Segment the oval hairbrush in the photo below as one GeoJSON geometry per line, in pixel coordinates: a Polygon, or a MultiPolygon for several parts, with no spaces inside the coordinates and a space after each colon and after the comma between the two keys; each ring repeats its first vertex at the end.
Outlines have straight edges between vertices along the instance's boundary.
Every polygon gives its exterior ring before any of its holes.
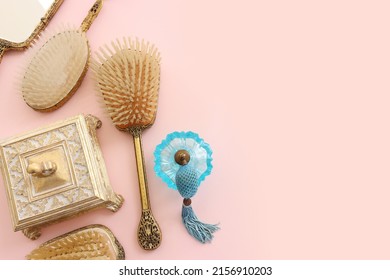
{"type": "Polygon", "coordinates": [[[98,224],[95,224],[83,227],[64,234],[47,241],[29,253],[26,257],[29,260],[125,260],[125,252],[123,247],[110,229],[104,225],[98,224]]]}
{"type": "Polygon", "coordinates": [[[150,205],[141,139],[141,135],[143,130],[149,127],[154,123],[156,115],[160,77],[160,55],[155,47],[147,43],[134,41],[129,38],[125,38],[122,42],[117,41],[112,43],[110,47],[101,48],[96,59],[92,59],[92,69],[95,75],[97,86],[103,100],[108,113],[117,129],[129,133],[133,136],[142,209],[141,217],[138,229],[138,241],[141,247],[146,250],[156,249],[160,245],[161,239],[161,232],[158,224],[153,216],[150,205]]]}
{"type": "Polygon", "coordinates": [[[49,112],[57,109],[67,102],[80,86],[88,68],[90,53],[90,49],[86,33],[93,21],[97,16],[101,9],[103,1],[99,0],[92,6],[87,16],[82,23],[80,28],[68,28],[57,33],[47,39],[42,46],[37,49],[32,58],[23,76],[21,83],[21,91],[24,99],[28,106],[38,111],[49,112]]]}

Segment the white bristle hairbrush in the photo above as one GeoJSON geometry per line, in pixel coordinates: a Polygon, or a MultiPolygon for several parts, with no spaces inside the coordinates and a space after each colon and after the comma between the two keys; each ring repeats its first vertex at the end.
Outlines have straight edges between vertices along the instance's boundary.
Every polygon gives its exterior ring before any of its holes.
{"type": "Polygon", "coordinates": [[[86,33],[90,26],[101,10],[103,1],[99,0],[94,3],[87,16],[82,23],[80,28],[67,28],[49,37],[45,40],[43,37],[34,44],[36,46],[42,45],[36,48],[32,48],[32,57],[25,71],[21,80],[21,92],[27,105],[37,111],[46,112],[50,112],[59,108],[69,100],[80,86],[89,66],[90,49],[86,33]]]}
{"type": "Polygon", "coordinates": [[[160,56],[158,51],[153,45],[143,41],[134,40],[130,38],[123,38],[123,41],[117,40],[99,50],[96,55],[92,60],[91,66],[96,82],[97,89],[99,93],[99,97],[103,102],[106,109],[113,123],[118,130],[129,133],[133,136],[142,211],[137,233],[139,245],[146,250],[154,250],[160,246],[162,235],[160,228],[152,212],[149,196],[141,137],[143,131],[152,126],[156,118],[160,81],[160,56]]]}
{"type": "Polygon", "coordinates": [[[26,257],[29,260],[121,260],[125,259],[125,252],[123,247],[109,228],[100,224],[95,224],[83,227],[54,238],[42,244],[29,253],[26,257]]]}

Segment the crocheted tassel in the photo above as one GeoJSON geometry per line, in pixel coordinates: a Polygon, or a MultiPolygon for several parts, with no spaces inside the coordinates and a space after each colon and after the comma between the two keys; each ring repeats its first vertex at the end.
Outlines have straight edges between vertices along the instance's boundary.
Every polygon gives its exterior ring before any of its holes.
{"type": "Polygon", "coordinates": [[[208,224],[199,221],[193,210],[191,205],[185,205],[185,203],[183,203],[182,212],[182,220],[189,234],[196,238],[198,240],[203,243],[210,242],[213,238],[213,233],[219,229],[218,225],[208,224]]]}

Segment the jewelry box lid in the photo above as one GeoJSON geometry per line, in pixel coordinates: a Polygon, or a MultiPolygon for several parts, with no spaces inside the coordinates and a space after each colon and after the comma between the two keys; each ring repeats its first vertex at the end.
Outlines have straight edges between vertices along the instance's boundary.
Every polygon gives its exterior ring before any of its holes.
{"type": "Polygon", "coordinates": [[[62,121],[30,131],[21,135],[0,141],[0,163],[14,229],[15,231],[22,230],[27,237],[34,239],[40,237],[39,228],[46,224],[54,223],[63,219],[72,217],[89,210],[101,207],[105,207],[115,212],[122,206],[123,198],[119,195],[115,194],[110,185],[105,165],[95,130],[101,126],[101,120],[91,115],[78,115],[62,121]]]}

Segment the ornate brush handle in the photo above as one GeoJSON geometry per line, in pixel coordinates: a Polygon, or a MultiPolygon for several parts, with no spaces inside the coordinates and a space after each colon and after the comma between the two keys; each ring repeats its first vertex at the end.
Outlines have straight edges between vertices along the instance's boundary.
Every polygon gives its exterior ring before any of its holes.
{"type": "Polygon", "coordinates": [[[139,225],[138,232],[138,241],[141,247],[146,250],[151,250],[156,249],[160,245],[161,241],[161,231],[157,222],[153,216],[150,205],[149,198],[146,175],[144,164],[143,149],[142,151],[141,132],[137,133],[133,133],[134,144],[136,160],[140,194],[141,200],[142,209],[142,213],[139,225]]]}
{"type": "Polygon", "coordinates": [[[103,0],[97,0],[94,4],[89,11],[88,15],[86,17],[83,21],[81,25],[81,29],[84,33],[85,32],[88,30],[99,13],[101,9],[103,4],[103,0]]]}

